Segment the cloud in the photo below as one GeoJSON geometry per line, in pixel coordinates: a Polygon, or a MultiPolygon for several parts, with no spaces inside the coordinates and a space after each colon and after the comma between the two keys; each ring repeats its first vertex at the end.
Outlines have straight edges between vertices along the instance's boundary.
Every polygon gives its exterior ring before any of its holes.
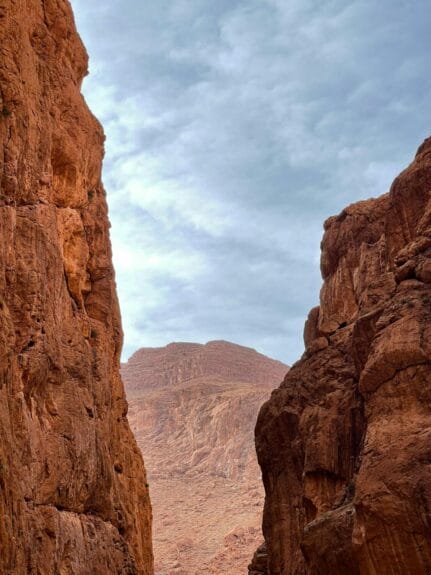
{"type": "Polygon", "coordinates": [[[108,134],[104,177],[110,203],[113,248],[125,331],[125,356],[141,345],[160,345],[176,340],[230,339],[292,363],[302,351],[302,326],[308,309],[317,303],[320,280],[318,261],[322,221],[351,202],[385,192],[396,174],[404,167],[431,125],[429,102],[431,88],[427,60],[431,41],[428,33],[431,14],[425,0],[411,2],[323,0],[221,0],[212,3],[202,0],[161,0],[155,3],[109,0],[102,5],[72,0],[79,27],[90,54],[91,74],[84,84],[85,95],[108,134]]]}

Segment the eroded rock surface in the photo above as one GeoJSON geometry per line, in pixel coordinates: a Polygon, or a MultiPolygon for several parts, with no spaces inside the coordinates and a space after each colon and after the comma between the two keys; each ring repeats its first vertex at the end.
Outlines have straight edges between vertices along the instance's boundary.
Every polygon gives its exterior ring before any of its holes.
{"type": "Polygon", "coordinates": [[[256,430],[256,445],[266,492],[265,510],[263,523],[271,575],[428,575],[431,571],[431,196],[431,142],[430,138],[420,147],[413,163],[397,178],[388,194],[350,206],[325,223],[321,263],[323,279],[320,307],[311,310],[304,332],[306,352],[299,362],[292,367],[280,388],[261,409],[256,430]]]}
{"type": "Polygon", "coordinates": [[[62,0],[1,0],[0,5],[0,148],[0,327],[0,573],[10,575],[61,575],[152,574],[151,514],[143,462],[127,421],[127,406],[119,373],[119,354],[123,341],[111,260],[107,211],[101,177],[104,135],[100,126],[90,113],[79,91],[87,66],[87,54],[77,34],[69,2],[62,0]]]}
{"type": "Polygon", "coordinates": [[[263,496],[260,473],[254,451],[253,431],[259,407],[285,375],[288,367],[247,348],[218,340],[205,345],[178,343],[161,348],[139,350],[122,369],[130,406],[129,420],[146,458],[152,503],[154,508],[154,541],[156,574],[161,575],[236,575],[246,572],[252,552],[262,540],[261,523],[263,496]]]}

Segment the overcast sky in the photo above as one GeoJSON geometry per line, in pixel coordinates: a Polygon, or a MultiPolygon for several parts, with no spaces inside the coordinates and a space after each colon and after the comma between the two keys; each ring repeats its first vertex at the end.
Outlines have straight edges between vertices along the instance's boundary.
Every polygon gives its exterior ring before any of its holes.
{"type": "Polygon", "coordinates": [[[291,364],[303,351],[302,330],[308,309],[317,304],[320,285],[319,250],[323,221],[351,202],[385,193],[394,177],[409,163],[422,140],[431,133],[431,78],[429,61],[431,50],[431,7],[428,0],[227,0],[72,0],[78,27],[90,54],[90,75],[84,82],[84,93],[94,113],[103,123],[107,136],[104,178],[110,209],[115,266],[125,334],[125,358],[141,346],[161,346],[173,341],[232,340],[291,364]]]}

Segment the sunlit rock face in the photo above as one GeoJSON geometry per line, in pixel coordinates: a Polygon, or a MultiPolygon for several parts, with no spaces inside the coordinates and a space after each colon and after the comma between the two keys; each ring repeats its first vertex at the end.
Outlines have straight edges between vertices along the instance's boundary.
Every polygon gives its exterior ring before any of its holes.
{"type": "Polygon", "coordinates": [[[154,512],[154,544],[156,574],[161,575],[235,575],[245,573],[253,551],[262,541],[261,526],[263,495],[260,472],[255,457],[253,432],[259,407],[284,377],[287,367],[248,348],[221,341],[205,344],[175,343],[162,348],[142,349],[135,353],[122,370],[130,405],[129,419],[138,441],[146,456],[150,491],[154,512]]]}
{"type": "Polygon", "coordinates": [[[431,139],[420,147],[414,162],[395,180],[389,194],[350,206],[325,223],[321,263],[323,278],[320,306],[311,311],[303,333],[307,351],[299,362],[292,367],[280,388],[261,409],[256,430],[256,446],[266,492],[265,510],[263,523],[268,555],[267,571],[273,575],[313,574],[328,575],[400,575],[405,574],[426,575],[431,572],[431,187],[431,139]]]}
{"type": "Polygon", "coordinates": [[[100,177],[104,135],[80,95],[80,86],[87,69],[87,55],[76,32],[69,3],[64,0],[4,0],[0,2],[0,144],[3,150],[0,159],[0,498],[0,573],[10,575],[32,574],[91,575],[152,573],[151,512],[143,463],[127,421],[127,406],[119,373],[119,354],[123,341],[112,267],[106,203],[100,177]]]}

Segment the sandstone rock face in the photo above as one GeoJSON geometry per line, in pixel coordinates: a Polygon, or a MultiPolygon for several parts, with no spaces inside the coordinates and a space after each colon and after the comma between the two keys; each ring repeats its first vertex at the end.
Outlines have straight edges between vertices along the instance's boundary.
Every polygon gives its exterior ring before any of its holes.
{"type": "Polygon", "coordinates": [[[431,138],[421,146],[414,161],[395,181],[389,194],[353,205],[325,223],[321,264],[324,281],[319,308],[312,309],[304,331],[306,352],[299,362],[292,367],[280,388],[261,409],[256,430],[256,447],[265,485],[266,497],[263,523],[271,575],[316,574],[325,575],[425,575],[431,572],[431,201],[431,138]]]}
{"type": "Polygon", "coordinates": [[[111,261],[106,202],[100,176],[104,135],[80,95],[80,86],[87,69],[87,55],[77,35],[69,3],[63,0],[1,0],[0,5],[0,144],[3,150],[0,159],[0,521],[0,573],[10,575],[61,575],[152,574],[151,513],[142,459],[127,422],[127,406],[119,373],[119,354],[123,340],[111,261]]]}
{"type": "Polygon", "coordinates": [[[248,568],[249,570],[249,575],[268,575],[268,556],[267,549],[265,541],[256,551],[253,556],[252,561],[248,568]]]}
{"type": "Polygon", "coordinates": [[[235,575],[246,572],[251,553],[262,540],[261,521],[263,498],[260,476],[253,445],[253,431],[259,407],[286,373],[287,367],[250,349],[220,341],[204,345],[180,343],[171,344],[164,348],[144,349],[137,352],[122,369],[130,406],[129,421],[146,456],[152,502],[154,510],[154,541],[156,574],[161,575],[235,575]]]}

